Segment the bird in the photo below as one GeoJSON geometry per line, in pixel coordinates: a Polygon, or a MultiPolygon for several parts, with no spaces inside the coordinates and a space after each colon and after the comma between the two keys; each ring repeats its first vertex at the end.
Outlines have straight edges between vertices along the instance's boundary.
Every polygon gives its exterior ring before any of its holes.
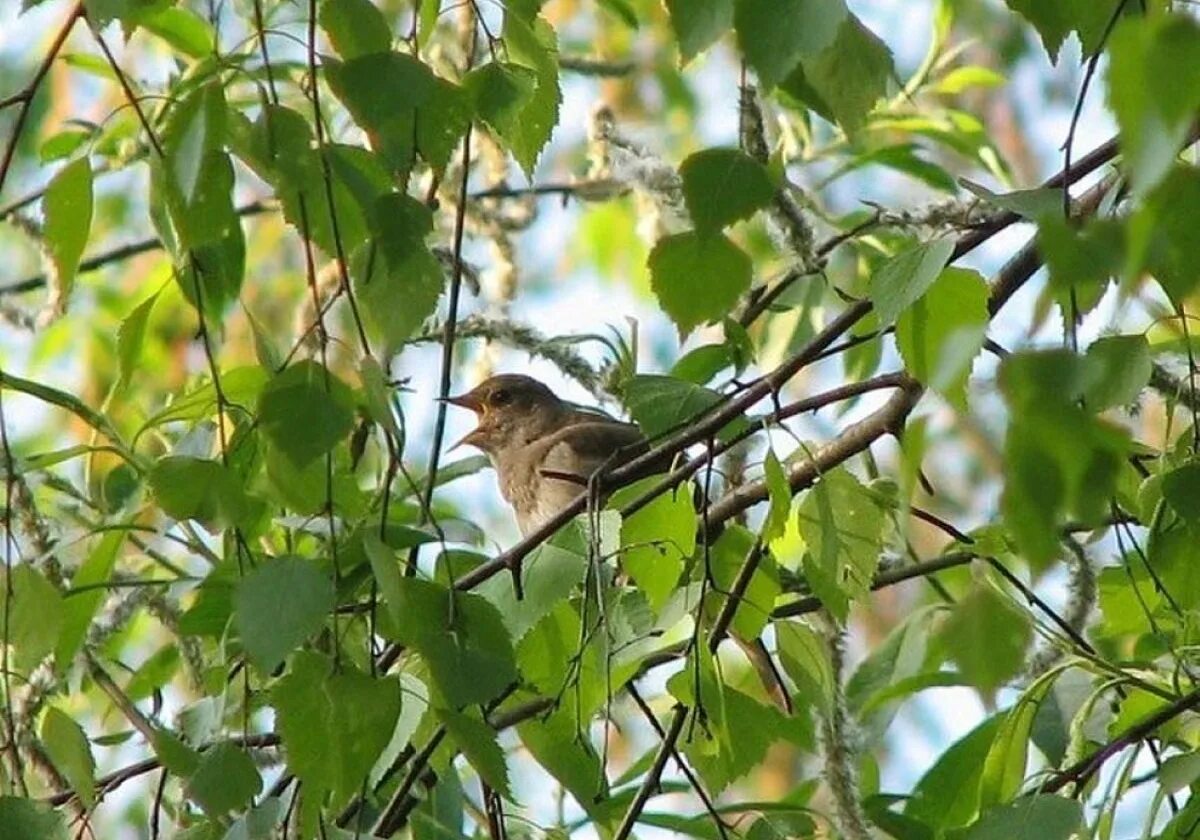
{"type": "Polygon", "coordinates": [[[447,403],[474,411],[478,425],[451,448],[469,444],[483,451],[496,471],[501,494],[513,510],[522,536],[528,536],[556,515],[585,490],[592,475],[602,467],[615,468],[647,450],[647,441],[637,425],[616,419],[596,409],[588,409],[563,400],[541,381],[523,374],[497,374],[465,393],[444,398],[447,403]]]}

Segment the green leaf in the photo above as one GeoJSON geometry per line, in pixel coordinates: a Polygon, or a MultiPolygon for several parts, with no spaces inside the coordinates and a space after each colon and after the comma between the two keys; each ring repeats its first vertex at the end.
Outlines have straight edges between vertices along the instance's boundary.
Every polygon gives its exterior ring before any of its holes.
{"type": "Polygon", "coordinates": [[[980,788],[980,805],[985,809],[1016,797],[1024,780],[1029,748],[1038,711],[1061,671],[1057,669],[1042,675],[1023,693],[1017,703],[1007,712],[985,759],[980,788]]]}
{"type": "Polygon", "coordinates": [[[972,821],[979,812],[979,786],[985,758],[1003,719],[999,714],[987,719],[944,751],[934,764],[916,784],[904,810],[905,815],[921,820],[932,830],[941,831],[966,825],[972,821]]]}
{"type": "MultiPolygon", "coordinates": [[[[516,153],[516,148],[528,149],[523,144],[527,127],[524,121],[526,110],[533,101],[539,84],[539,76],[535,70],[518,64],[493,61],[468,73],[463,80],[463,87],[470,96],[476,113],[499,137],[510,150],[516,153]]],[[[528,173],[532,170],[533,160],[522,163],[528,173]]]]}
{"type": "Polygon", "coordinates": [[[1036,29],[1051,60],[1057,62],[1060,47],[1067,36],[1073,32],[1077,32],[1086,54],[1097,48],[1114,10],[1112,6],[1092,0],[1057,0],[1051,4],[1037,0],[1005,0],[1009,8],[1025,17],[1036,29]]]}
{"type": "Polygon", "coordinates": [[[830,714],[837,684],[829,656],[827,642],[814,630],[801,621],[776,621],[774,624],[780,658],[786,673],[796,685],[801,700],[824,714],[830,714]]]}
{"type": "Polygon", "coordinates": [[[695,717],[695,725],[684,724],[689,737],[681,740],[682,751],[715,796],[760,763],[768,748],[783,737],[799,745],[811,740],[807,717],[786,718],[773,706],[764,705],[748,695],[721,682],[710,659],[705,657],[698,666],[691,662],[668,681],[668,691],[688,708],[695,717]],[[695,696],[698,687],[700,698],[695,696]]]}
{"type": "Polygon", "coordinates": [[[354,283],[366,321],[375,333],[382,336],[389,350],[397,349],[435,311],[445,280],[441,266],[424,241],[434,225],[431,211],[415,199],[399,193],[389,193],[378,198],[373,207],[370,225],[374,244],[362,250],[355,260],[354,283]]]}
{"type": "Polygon", "coordinates": [[[685,65],[723,36],[732,27],[734,16],[734,0],[664,0],[669,14],[671,26],[679,46],[681,60],[685,65]]]}
{"type": "Polygon", "coordinates": [[[66,827],[59,813],[37,801],[13,796],[1,796],[0,801],[0,835],[8,840],[65,840],[68,836],[66,827]]]}
{"type": "Polygon", "coordinates": [[[1045,260],[1050,276],[1048,287],[1064,313],[1070,313],[1073,307],[1080,317],[1087,314],[1098,303],[1111,278],[1121,271],[1124,258],[1125,226],[1112,220],[1090,220],[1078,229],[1055,214],[1039,219],[1037,243],[1039,251],[1045,260]]]}
{"type": "Polygon", "coordinates": [[[910,306],[923,295],[941,274],[953,251],[953,242],[947,238],[928,243],[919,244],[894,256],[875,271],[871,278],[870,295],[883,327],[890,325],[910,306]]]}
{"type": "Polygon", "coordinates": [[[559,117],[559,108],[562,98],[560,89],[557,41],[554,30],[549,23],[540,17],[525,18],[517,14],[510,13],[505,15],[502,35],[511,61],[533,70],[536,74],[537,84],[532,98],[522,110],[520,123],[504,138],[513,154],[527,175],[531,178],[540,153],[549,141],[559,117]]]}
{"type": "Polygon", "coordinates": [[[1029,616],[988,585],[979,585],[957,603],[941,629],[940,639],[959,670],[969,681],[987,695],[991,695],[1022,670],[1025,654],[1033,634],[1029,616]]]}
{"type": "Polygon", "coordinates": [[[267,559],[238,583],[234,598],[234,618],[244,646],[254,663],[264,672],[270,673],[295,649],[321,627],[334,604],[333,583],[308,560],[293,555],[267,559]]]}
{"type": "Polygon", "coordinates": [[[551,542],[541,545],[522,562],[522,598],[518,599],[510,575],[496,575],[473,590],[488,599],[496,608],[513,640],[517,642],[559,603],[567,599],[585,579],[589,568],[586,555],[551,542]]]}
{"type": "Polygon", "coordinates": [[[318,21],[329,37],[339,55],[344,59],[349,60],[366,54],[387,52],[391,45],[391,32],[386,18],[370,0],[323,0],[318,15],[318,21]]]}
{"type": "Polygon", "coordinates": [[[1084,522],[1100,522],[1109,514],[1109,504],[1129,446],[1128,431],[1095,418],[1080,405],[1093,370],[1086,360],[1063,350],[1015,353],[1003,360],[998,378],[1011,412],[1005,443],[1006,481],[1000,507],[1021,551],[1035,564],[1046,564],[1060,554],[1058,526],[1065,514],[1084,522]]]}
{"type": "MultiPolygon", "coordinates": [[[[61,606],[62,627],[55,649],[55,665],[58,673],[64,674],[71,665],[85,638],[96,612],[106,597],[106,593],[103,588],[95,588],[64,599],[61,606]]],[[[125,531],[112,531],[101,535],[71,580],[75,588],[91,586],[105,582],[109,579],[117,558],[117,553],[126,536],[125,531]]]]}
{"type": "Polygon", "coordinates": [[[87,737],[81,727],[69,716],[58,708],[51,705],[42,718],[40,732],[41,742],[54,765],[67,780],[73,790],[84,804],[91,808],[96,799],[94,775],[95,765],[87,737]]]}
{"type": "Polygon", "coordinates": [[[90,232],[93,212],[93,176],[88,158],[84,156],[64,166],[48,184],[42,203],[44,218],[43,233],[48,251],[57,275],[56,287],[62,290],[62,307],[73,286],[80,260],[90,232]]]}
{"type": "MultiPolygon", "coordinates": [[[[626,384],[623,397],[630,414],[648,437],[653,438],[674,431],[724,400],[718,392],[668,376],[640,374],[631,378],[626,384]]],[[[739,416],[721,429],[716,436],[724,440],[744,429],[746,425],[745,419],[739,416]]]]}
{"type": "Polygon", "coordinates": [[[1037,221],[1044,218],[1054,218],[1060,221],[1063,205],[1063,194],[1061,189],[1045,187],[1025,190],[1016,190],[1005,193],[996,193],[966,178],[960,177],[959,182],[967,191],[996,207],[1016,214],[1029,221],[1037,221]]]}
{"type": "Polygon", "coordinates": [[[435,169],[444,169],[472,118],[470,102],[463,90],[456,85],[435,75],[429,67],[409,54],[392,51],[358,56],[343,63],[328,61],[323,65],[331,88],[372,141],[372,145],[391,169],[404,175],[412,169],[417,153],[435,169]]]}
{"type": "Polygon", "coordinates": [[[843,0],[736,0],[734,22],[739,46],[748,64],[757,74],[762,87],[767,90],[779,83],[807,56],[814,56],[833,43],[848,12],[843,0]]]}
{"type": "Polygon", "coordinates": [[[965,832],[964,840],[1068,840],[1077,836],[1084,823],[1082,804],[1076,800],[1048,794],[1035,794],[989,810],[965,832]]]}
{"type": "Polygon", "coordinates": [[[909,373],[922,383],[936,390],[962,412],[967,408],[966,387],[974,359],[982,349],[988,322],[988,286],[981,275],[970,269],[946,268],[920,298],[901,313],[896,325],[896,344],[909,373]]]}
{"type": "Polygon", "coordinates": [[[696,232],[686,232],[661,238],[651,252],[648,260],[652,288],[663,310],[677,326],[681,337],[685,337],[698,325],[715,320],[727,314],[749,287],[752,279],[752,266],[749,256],[724,235],[704,236],[696,232]]]}
{"type": "Polygon", "coordinates": [[[1184,790],[1200,779],[1200,750],[1172,756],[1163,761],[1158,771],[1159,783],[1167,793],[1176,793],[1184,790]]]}
{"type": "Polygon", "coordinates": [[[1149,381],[1152,370],[1152,363],[1149,345],[1143,334],[1102,337],[1088,347],[1085,356],[1089,376],[1085,391],[1085,404],[1090,411],[1098,411],[1134,403],[1149,381]]]}
{"type": "Polygon", "coordinates": [[[764,460],[764,476],[769,496],[769,508],[763,523],[761,533],[763,541],[768,544],[784,535],[791,506],[792,492],[782,465],[773,451],[769,449],[764,460]]]}
{"type": "Polygon", "coordinates": [[[150,315],[164,287],[160,287],[156,292],[138,304],[120,324],[117,336],[117,347],[119,367],[119,375],[118,388],[128,384],[140,361],[147,327],[150,315]]]}
{"type": "MultiPolygon", "coordinates": [[[[620,565],[633,579],[645,594],[651,606],[656,612],[664,606],[675,588],[686,561],[695,550],[697,525],[690,484],[685,483],[671,491],[661,494],[621,522],[621,546],[620,565]]],[[[613,495],[610,506],[619,508],[639,496],[659,481],[660,477],[650,477],[621,490],[613,495]]]]}
{"type": "Polygon", "coordinates": [[[263,783],[253,760],[245,749],[225,740],[202,753],[199,765],[188,780],[185,791],[187,796],[201,806],[208,815],[215,818],[240,810],[247,806],[262,789],[263,783]]]}
{"type": "Polygon", "coordinates": [[[537,718],[518,725],[517,731],[524,746],[543,769],[550,773],[585,809],[604,794],[607,786],[598,755],[588,738],[577,738],[576,722],[569,711],[558,709],[543,718],[537,718]]]}
{"type": "Polygon", "coordinates": [[[814,592],[837,618],[844,621],[848,614],[850,602],[869,593],[882,548],[881,539],[884,516],[878,505],[854,476],[842,466],[823,475],[804,496],[797,510],[799,531],[808,548],[803,561],[805,574],[814,592]]]}
{"type": "Polygon", "coordinates": [[[0,570],[0,624],[7,628],[7,639],[12,648],[13,664],[20,673],[28,673],[57,647],[63,622],[63,600],[57,589],[38,570],[28,563],[13,566],[7,576],[0,570]]]}
{"type": "Polygon", "coordinates": [[[443,709],[438,711],[438,716],[446,728],[447,733],[483,781],[504,797],[511,798],[508,771],[503,752],[498,744],[496,733],[481,717],[443,709]]]}
{"type": "MultiPolygon", "coordinates": [[[[850,135],[865,126],[866,118],[878,100],[886,94],[888,84],[896,76],[892,55],[887,45],[854,15],[849,13],[840,23],[835,40],[812,58],[805,57],[795,72],[803,75],[804,82],[814,91],[836,121],[850,135]]],[[[790,90],[796,83],[790,76],[784,86],[790,90]]]]}
{"type": "Polygon", "coordinates": [[[1155,187],[1128,224],[1128,264],[1142,266],[1153,275],[1177,309],[1183,309],[1200,283],[1200,240],[1195,235],[1195,221],[1200,213],[1200,169],[1194,166],[1178,165],[1171,169],[1162,183],[1155,187]]]}
{"type": "Polygon", "coordinates": [[[1167,174],[1183,143],[1200,103],[1200,25],[1188,15],[1163,15],[1124,19],[1111,34],[1107,79],[1109,104],[1117,118],[1124,161],[1135,193],[1144,194],[1167,174]]]}
{"type": "MultiPolygon", "coordinates": [[[[760,554],[757,565],[734,613],[731,630],[739,640],[748,641],[759,638],[769,621],[777,598],[782,590],[774,557],[758,548],[760,554]]],[[[729,525],[723,531],[710,551],[708,572],[714,585],[707,598],[713,606],[711,614],[715,616],[717,609],[723,606],[741,571],[759,541],[750,530],[738,525],[729,525]]]]}
{"type": "Polygon", "coordinates": [[[267,383],[258,399],[258,416],[261,430],[271,444],[286,456],[295,468],[300,469],[329,452],[350,433],[354,420],[354,399],[349,387],[315,361],[307,360],[298,363],[278,374],[267,383]]]}
{"type": "Polygon", "coordinates": [[[415,648],[428,666],[434,683],[448,704],[456,708],[487,702],[495,698],[515,680],[516,672],[512,641],[496,608],[481,596],[470,593],[453,593],[438,584],[406,576],[401,581],[401,621],[399,629],[401,641],[415,648]]]}
{"type": "Polygon", "coordinates": [[[139,10],[130,15],[123,16],[129,28],[135,25],[142,28],[160,38],[180,53],[196,59],[208,58],[214,53],[215,41],[213,29],[209,22],[192,10],[178,7],[153,8],[144,12],[139,10]]]}
{"type": "Polygon", "coordinates": [[[243,480],[230,468],[216,461],[185,456],[167,456],[158,462],[150,474],[149,482],[156,501],[166,514],[180,521],[192,519],[211,527],[220,528],[244,524],[255,510],[243,489],[243,480]]]}
{"type": "Polygon", "coordinates": [[[412,822],[412,840],[461,840],[463,836],[464,802],[465,798],[458,772],[440,773],[436,785],[429,791],[428,796],[413,813],[412,822]]]}
{"type": "Polygon", "coordinates": [[[728,148],[710,148],[690,155],[679,167],[685,201],[696,230],[702,234],[712,234],[737,221],[750,218],[756,211],[768,205],[776,193],[776,184],[765,166],[738,149],[728,148]]]}
{"type": "Polygon", "coordinates": [[[1163,497],[1174,511],[1193,525],[1200,523],[1200,462],[1193,461],[1168,472],[1163,476],[1162,487],[1163,497]]]}
{"type": "Polygon", "coordinates": [[[272,701],[277,713],[276,727],[283,739],[290,769],[306,784],[319,791],[331,791],[336,803],[342,803],[360,791],[375,762],[390,740],[401,709],[400,683],[393,677],[373,677],[343,663],[336,669],[332,660],[307,650],[296,656],[289,671],[272,690],[272,701]]]}

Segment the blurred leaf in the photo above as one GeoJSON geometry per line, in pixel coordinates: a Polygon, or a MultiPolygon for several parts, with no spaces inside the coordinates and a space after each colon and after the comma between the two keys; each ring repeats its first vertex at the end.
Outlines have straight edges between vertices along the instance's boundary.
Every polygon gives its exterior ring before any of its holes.
{"type": "Polygon", "coordinates": [[[776,191],[776,184],[765,166],[738,149],[726,148],[711,148],[690,155],[679,167],[685,202],[696,229],[700,234],[714,234],[734,222],[751,217],[756,211],[765,207],[770,203],[776,191]]]}
{"type": "Polygon", "coordinates": [[[1085,822],[1081,803],[1072,799],[1048,794],[1035,794],[988,810],[964,833],[964,840],[1068,840],[1076,836],[1085,822]]]}
{"type": "MultiPolygon", "coordinates": [[[[180,7],[152,8],[146,12],[136,11],[131,15],[122,15],[130,29],[135,25],[155,35],[180,52],[197,60],[213,55],[215,45],[215,37],[213,29],[209,22],[191,9],[180,7]]],[[[139,0],[132,0],[132,6],[136,9],[139,0]]]]}
{"type": "Polygon", "coordinates": [[[66,840],[68,834],[61,815],[39,801],[11,796],[0,796],[0,835],[9,840],[66,840]]]}
{"type": "Polygon", "coordinates": [[[218,528],[241,525],[256,511],[243,489],[243,481],[233,470],[216,461],[185,456],[168,456],[158,462],[148,478],[157,502],[165,513],[180,521],[192,519],[211,527],[218,528]]]}
{"type": "Polygon", "coordinates": [[[1120,129],[1122,152],[1135,193],[1144,194],[1165,176],[1175,159],[1200,104],[1200,24],[1187,15],[1163,15],[1159,16],[1127,18],[1112,32],[1109,47],[1110,60],[1107,74],[1108,102],[1116,116],[1120,129]]]}
{"type": "Polygon", "coordinates": [[[939,633],[940,640],[961,673],[974,685],[989,696],[1020,672],[1033,633],[1029,616],[989,586],[978,585],[955,605],[939,633]]]}
{"type": "Polygon", "coordinates": [[[1069,315],[1073,306],[1080,317],[1087,314],[1099,301],[1111,278],[1120,272],[1124,255],[1125,227],[1111,220],[1092,220],[1085,223],[1081,229],[1076,229],[1056,215],[1049,215],[1039,219],[1037,242],[1039,251],[1045,260],[1050,275],[1049,288],[1065,314],[1069,315]]]}
{"type": "Polygon", "coordinates": [[[1085,522],[1100,522],[1108,513],[1110,500],[1130,442],[1126,431],[1096,418],[1080,405],[1092,369],[1085,359],[1062,350],[1016,353],[1004,359],[999,372],[999,382],[1009,407],[1011,418],[1005,441],[1006,481],[1001,504],[1005,519],[1023,553],[1035,564],[1046,564],[1060,554],[1058,525],[1065,513],[1085,522]]]}
{"type": "Polygon", "coordinates": [[[942,752],[934,764],[915,785],[904,809],[905,815],[920,820],[936,832],[967,825],[979,814],[979,786],[985,758],[1004,717],[994,714],[942,752]]]}
{"type": "Polygon", "coordinates": [[[871,275],[870,294],[882,326],[889,326],[910,306],[925,293],[941,274],[953,251],[953,242],[946,238],[923,244],[919,244],[892,257],[871,275]]]}
{"type": "Polygon", "coordinates": [[[1149,381],[1152,369],[1152,362],[1148,342],[1142,334],[1101,337],[1091,344],[1086,351],[1085,358],[1089,375],[1084,398],[1089,410],[1098,411],[1134,403],[1149,381]]]}
{"type": "Polygon", "coordinates": [[[277,712],[276,727],[283,738],[289,769],[315,791],[331,791],[336,804],[341,804],[360,791],[376,759],[387,745],[401,710],[400,684],[395,677],[372,677],[343,662],[339,667],[322,655],[305,651],[296,656],[288,673],[275,685],[271,697],[277,712]]]}
{"type": "Polygon", "coordinates": [[[387,52],[391,45],[391,32],[388,22],[371,0],[322,0],[318,16],[318,20],[341,57],[348,60],[367,54],[387,52]]]}
{"type": "Polygon", "coordinates": [[[1162,183],[1155,187],[1128,224],[1128,264],[1139,266],[1152,273],[1176,309],[1184,309],[1200,282],[1200,239],[1195,234],[1197,221],[1200,217],[1200,169],[1194,166],[1178,165],[1171,169],[1162,183]]]}
{"type": "Polygon", "coordinates": [[[998,208],[1012,212],[1030,221],[1036,221],[1049,217],[1061,218],[1063,202],[1063,191],[1059,188],[1040,188],[1012,191],[1005,193],[996,193],[966,178],[960,178],[959,183],[971,193],[998,208]]]}
{"type": "Polygon", "coordinates": [[[1200,524],[1200,462],[1192,461],[1166,473],[1163,478],[1162,489],[1163,497],[1176,513],[1193,525],[1200,524]]]}
{"type": "Polygon", "coordinates": [[[149,317],[164,287],[160,287],[156,292],[137,305],[121,323],[117,335],[117,345],[120,375],[118,387],[127,385],[140,361],[149,317]]]}
{"type": "Polygon", "coordinates": [[[67,298],[72,290],[79,263],[90,233],[93,213],[93,176],[89,160],[84,156],[66,165],[56,174],[47,187],[42,201],[44,220],[43,233],[50,258],[54,265],[57,276],[55,287],[62,290],[63,299],[60,305],[65,308],[67,298]]]}
{"type": "MultiPolygon", "coordinates": [[[[84,590],[63,600],[61,610],[62,627],[55,649],[55,665],[58,673],[66,673],[83,643],[91,623],[107,594],[102,587],[89,590],[84,590]]],[[[70,581],[75,588],[94,586],[108,581],[116,562],[118,551],[127,535],[122,531],[110,531],[95,539],[93,546],[70,581]]]]}
{"type": "Polygon", "coordinates": [[[296,648],[323,626],[325,619],[334,606],[333,583],[307,559],[293,556],[268,558],[239,582],[234,596],[235,620],[243,644],[254,663],[264,672],[270,673],[296,648]]]}
{"type": "Polygon", "coordinates": [[[678,43],[682,64],[687,64],[721,37],[732,27],[734,15],[734,0],[664,0],[670,16],[670,22],[678,43]]]}
{"type": "Polygon", "coordinates": [[[273,377],[263,389],[258,399],[257,409],[260,426],[267,439],[286,456],[297,469],[301,469],[330,451],[349,434],[353,426],[354,402],[350,389],[339,379],[316,362],[305,360],[297,363],[273,377]]]}
{"type": "Polygon", "coordinates": [[[66,778],[72,789],[86,806],[90,807],[96,802],[94,777],[95,765],[88,738],[78,723],[57,707],[51,705],[43,716],[40,731],[41,742],[57,770],[66,778]]]}
{"type": "Polygon", "coordinates": [[[762,88],[770,89],[784,79],[803,57],[814,56],[834,42],[840,26],[849,14],[842,0],[735,0],[734,21],[739,46],[748,64],[757,73],[762,88]]]}
{"type": "Polygon", "coordinates": [[[764,462],[764,479],[768,488],[769,500],[769,508],[761,530],[763,541],[768,544],[782,536],[785,532],[791,507],[792,493],[784,470],[773,450],[768,449],[764,462]]]}
{"type": "Polygon", "coordinates": [[[884,513],[854,476],[842,466],[824,474],[805,494],[797,509],[798,527],[809,551],[804,556],[803,567],[810,586],[826,607],[842,622],[847,618],[850,602],[868,594],[880,557],[884,513]]]}
{"type": "Polygon", "coordinates": [[[987,283],[977,272],[968,269],[946,268],[920,298],[901,313],[896,325],[896,343],[907,370],[917,380],[939,392],[960,411],[967,410],[967,384],[974,360],[982,348],[989,320],[987,283]]]}
{"type": "Polygon", "coordinates": [[[811,88],[839,125],[850,135],[865,126],[867,116],[877,101],[885,95],[895,73],[891,52],[887,45],[853,14],[848,14],[840,22],[835,39],[814,56],[805,56],[783,86],[791,92],[802,84],[811,88]]]}
{"type": "Polygon", "coordinates": [[[63,624],[63,598],[46,577],[29,563],[22,563],[12,567],[8,573],[0,572],[0,582],[3,586],[0,602],[0,623],[7,631],[7,640],[12,650],[12,663],[19,672],[27,674],[57,647],[63,624]]]}
{"type": "Polygon", "coordinates": [[[705,385],[721,371],[732,366],[734,362],[728,344],[708,344],[690,350],[675,362],[670,371],[670,376],[698,385],[705,385]]]}
{"type": "Polygon", "coordinates": [[[694,231],[666,236],[656,244],[648,259],[652,287],[661,307],[676,325],[681,337],[686,337],[696,326],[718,319],[729,312],[743,293],[749,289],[752,278],[752,264],[747,254],[723,235],[702,236],[694,231]]]}
{"type": "Polygon", "coordinates": [[[251,802],[262,789],[263,782],[252,759],[246,750],[226,740],[203,752],[199,765],[187,781],[186,793],[189,798],[196,802],[212,817],[222,817],[230,812],[239,811],[251,802]]]}

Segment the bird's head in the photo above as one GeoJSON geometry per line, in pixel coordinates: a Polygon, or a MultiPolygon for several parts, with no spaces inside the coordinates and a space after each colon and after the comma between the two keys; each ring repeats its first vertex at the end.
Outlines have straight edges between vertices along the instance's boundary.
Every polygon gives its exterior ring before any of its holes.
{"type": "Polygon", "coordinates": [[[567,410],[566,406],[546,385],[531,377],[519,374],[501,374],[489,378],[470,391],[446,399],[447,403],[470,409],[477,415],[478,426],[455,445],[470,444],[494,456],[513,446],[522,446],[554,430],[567,410]]]}

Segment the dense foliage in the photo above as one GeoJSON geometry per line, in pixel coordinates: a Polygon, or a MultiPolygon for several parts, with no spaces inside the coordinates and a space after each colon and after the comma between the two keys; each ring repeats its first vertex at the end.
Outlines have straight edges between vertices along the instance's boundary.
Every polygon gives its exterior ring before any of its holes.
{"type": "Polygon", "coordinates": [[[599,836],[993,838],[1190,837],[1200,830],[1200,476],[1195,307],[1200,296],[1200,23],[1183,0],[940,0],[892,5],[851,0],[26,0],[0,20],[13,37],[0,53],[0,315],[0,456],[5,488],[0,664],[0,838],[111,837],[599,836]],[[517,542],[478,455],[448,453],[446,394],[532,358],[558,387],[629,413],[652,441],[649,455],[609,471],[553,522],[517,542]],[[966,716],[982,722],[919,749],[905,715],[966,716]],[[638,467],[674,455],[669,474],[639,478],[638,467]]]}

